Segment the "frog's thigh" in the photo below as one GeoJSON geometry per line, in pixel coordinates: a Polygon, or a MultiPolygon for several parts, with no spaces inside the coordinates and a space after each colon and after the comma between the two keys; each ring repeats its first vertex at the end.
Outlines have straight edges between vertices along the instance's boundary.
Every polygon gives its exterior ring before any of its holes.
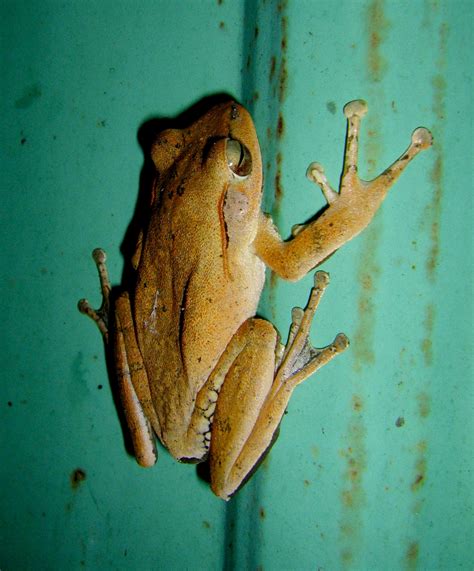
{"type": "Polygon", "coordinates": [[[217,495],[226,498],[238,487],[242,480],[253,467],[271,443],[273,435],[278,426],[284,407],[277,419],[261,419],[262,409],[266,408],[265,404],[274,380],[275,370],[275,349],[278,337],[275,328],[268,322],[261,319],[250,319],[243,324],[230,343],[227,352],[231,354],[235,352],[236,346],[240,348],[238,355],[234,358],[227,372],[219,393],[212,428],[210,456],[212,487],[217,495]],[[262,420],[264,425],[256,441],[251,435],[262,420]],[[242,458],[245,457],[243,470],[236,469],[242,458]],[[249,449],[249,438],[252,442],[252,449],[249,449]]]}
{"type": "Polygon", "coordinates": [[[124,293],[117,299],[115,317],[114,353],[117,378],[119,385],[121,399],[132,440],[135,454],[138,463],[146,468],[156,463],[157,456],[152,429],[150,423],[145,415],[142,404],[150,404],[151,400],[146,373],[142,357],[137,344],[128,295],[124,293]]]}

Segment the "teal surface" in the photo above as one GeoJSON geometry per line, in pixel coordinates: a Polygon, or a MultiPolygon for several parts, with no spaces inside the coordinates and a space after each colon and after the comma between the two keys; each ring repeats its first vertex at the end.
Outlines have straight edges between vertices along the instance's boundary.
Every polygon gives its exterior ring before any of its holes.
{"type": "MultiPolygon", "coordinates": [[[[473,510],[472,231],[472,4],[469,0],[324,2],[316,0],[272,1],[2,1],[1,6],[2,48],[1,80],[2,152],[2,322],[0,568],[4,571],[32,569],[216,569],[434,570],[473,569],[473,510]],[[369,102],[369,114],[362,127],[362,175],[371,178],[404,150],[413,129],[421,124],[433,130],[436,146],[416,159],[396,185],[370,229],[323,264],[332,280],[313,327],[313,343],[323,345],[341,330],[351,338],[351,348],[295,391],[276,446],[252,481],[227,505],[213,496],[191,466],[176,464],[162,448],[157,466],[144,471],[127,454],[106,371],[100,334],[75,308],[80,296],[99,303],[97,280],[89,252],[99,244],[108,251],[112,281],[118,284],[124,263],[119,248],[135,207],[144,157],[136,137],[140,125],[152,117],[173,117],[206,95],[228,92],[249,106],[257,124],[265,165],[265,203],[284,235],[323,206],[322,196],[304,176],[307,165],[317,159],[335,185],[341,169],[345,128],[342,105],[360,96],[369,102]]],[[[306,303],[312,276],[296,283],[269,280],[260,311],[286,333],[292,306],[306,303]]]]}

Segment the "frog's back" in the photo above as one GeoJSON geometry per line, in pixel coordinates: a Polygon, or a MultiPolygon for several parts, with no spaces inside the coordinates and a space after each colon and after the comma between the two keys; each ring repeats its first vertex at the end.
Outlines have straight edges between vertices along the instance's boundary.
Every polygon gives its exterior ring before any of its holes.
{"type": "Polygon", "coordinates": [[[147,371],[154,406],[158,416],[163,436],[174,431],[176,423],[172,421],[176,415],[183,419],[181,426],[186,426],[193,409],[196,395],[209,376],[230,340],[242,323],[255,314],[264,280],[264,265],[250,250],[225,269],[219,254],[208,249],[199,255],[193,255],[193,249],[190,244],[185,260],[173,258],[173,247],[159,247],[151,260],[151,249],[144,253],[145,260],[150,255],[146,271],[140,272],[134,309],[137,326],[137,335],[147,371]]]}
{"type": "Polygon", "coordinates": [[[165,131],[157,141],[152,154],[158,173],[148,224],[145,232],[137,275],[134,308],[137,337],[147,370],[153,402],[160,421],[162,435],[173,430],[174,425],[186,426],[193,409],[196,395],[214,368],[221,354],[241,324],[255,313],[264,280],[264,265],[253,252],[252,246],[257,231],[261,197],[261,158],[255,131],[249,114],[241,107],[232,102],[214,108],[188,129],[165,131]]]}

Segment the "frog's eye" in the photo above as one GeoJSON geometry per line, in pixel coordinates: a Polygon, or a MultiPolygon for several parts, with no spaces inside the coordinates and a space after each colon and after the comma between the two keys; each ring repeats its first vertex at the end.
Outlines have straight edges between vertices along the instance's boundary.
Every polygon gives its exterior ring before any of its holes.
{"type": "Polygon", "coordinates": [[[235,139],[227,139],[226,146],[226,156],[229,169],[238,177],[247,177],[250,173],[252,169],[252,160],[250,152],[245,146],[235,139]]]}

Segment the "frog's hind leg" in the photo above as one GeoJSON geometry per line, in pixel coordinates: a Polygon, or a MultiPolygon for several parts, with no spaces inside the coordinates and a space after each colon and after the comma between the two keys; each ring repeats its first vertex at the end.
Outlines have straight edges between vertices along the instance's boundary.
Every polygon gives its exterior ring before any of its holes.
{"type": "Polygon", "coordinates": [[[220,379],[215,388],[220,394],[212,399],[215,401],[210,446],[211,482],[213,492],[226,500],[238,489],[252,471],[273,441],[291,395],[296,386],[347,347],[348,341],[342,333],[327,347],[318,350],[309,345],[308,336],[311,322],[322,294],[328,282],[328,275],[323,272],[317,272],[309,302],[305,310],[297,309],[293,310],[293,320],[286,347],[281,352],[276,329],[269,323],[260,319],[252,319],[244,323],[224,354],[213,376],[220,379]]]}
{"type": "Polygon", "coordinates": [[[114,359],[121,400],[126,419],[130,432],[136,459],[141,466],[146,467],[154,465],[157,459],[157,453],[153,431],[160,433],[159,424],[152,402],[147,375],[144,365],[142,356],[137,343],[128,294],[124,293],[116,299],[115,316],[115,323],[113,339],[114,343],[114,359]]]}
{"type": "Polygon", "coordinates": [[[79,310],[94,321],[102,334],[107,347],[112,346],[114,370],[119,387],[119,391],[137,462],[143,466],[152,466],[156,461],[157,455],[150,418],[155,430],[159,434],[159,423],[152,405],[148,381],[141,354],[136,339],[129,298],[125,293],[119,296],[115,304],[115,324],[109,336],[110,304],[111,287],[106,264],[106,254],[104,250],[98,248],[93,251],[92,256],[97,266],[102,294],[102,303],[99,309],[93,309],[86,299],[81,299],[78,303],[79,310]]]}
{"type": "Polygon", "coordinates": [[[88,301],[84,299],[79,300],[78,304],[78,308],[80,312],[90,317],[97,325],[106,343],[108,342],[108,323],[110,307],[110,299],[111,287],[106,264],[106,252],[100,248],[97,248],[91,253],[98,271],[102,295],[102,303],[99,309],[92,308],[88,301]]]}

